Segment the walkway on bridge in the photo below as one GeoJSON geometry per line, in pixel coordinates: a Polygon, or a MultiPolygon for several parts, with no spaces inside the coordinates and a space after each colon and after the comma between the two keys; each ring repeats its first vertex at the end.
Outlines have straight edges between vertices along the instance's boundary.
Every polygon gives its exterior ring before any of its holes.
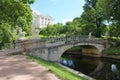
{"type": "Polygon", "coordinates": [[[48,71],[48,69],[42,66],[37,64],[38,63],[32,62],[33,61],[27,59],[24,55],[17,55],[11,56],[5,55],[8,53],[4,52],[0,52],[0,80],[59,80],[56,76],[48,71]]]}

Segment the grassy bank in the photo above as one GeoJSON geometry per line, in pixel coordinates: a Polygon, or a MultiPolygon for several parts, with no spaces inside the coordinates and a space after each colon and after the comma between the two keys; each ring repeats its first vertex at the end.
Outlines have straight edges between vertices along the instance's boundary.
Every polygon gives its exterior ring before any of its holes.
{"type": "Polygon", "coordinates": [[[104,56],[104,54],[107,55],[119,55],[120,57],[120,38],[116,37],[112,37],[107,40],[114,43],[114,45],[111,45],[111,48],[106,49],[102,52],[103,54],[104,56]]]}
{"type": "Polygon", "coordinates": [[[101,53],[108,55],[120,55],[120,47],[115,47],[117,48],[110,48],[106,49],[101,53]]]}
{"type": "Polygon", "coordinates": [[[37,58],[32,56],[28,56],[28,58],[46,67],[53,73],[58,76],[61,80],[87,80],[83,78],[75,74],[74,74],[71,72],[67,70],[59,65],[52,62],[50,62],[37,58]]]}

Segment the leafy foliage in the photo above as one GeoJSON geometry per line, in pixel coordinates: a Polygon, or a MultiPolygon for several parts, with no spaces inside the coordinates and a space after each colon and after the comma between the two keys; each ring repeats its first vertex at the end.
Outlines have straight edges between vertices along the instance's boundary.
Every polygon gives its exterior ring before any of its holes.
{"type": "Polygon", "coordinates": [[[63,25],[64,24],[58,23],[53,25],[49,25],[46,27],[41,29],[39,34],[41,34],[47,36],[59,36],[63,34],[64,34],[63,25]]]}
{"type": "Polygon", "coordinates": [[[4,44],[5,43],[7,42],[8,43],[12,41],[13,41],[14,37],[11,31],[11,25],[7,24],[9,23],[2,22],[0,25],[0,50],[4,44]]]}
{"type": "Polygon", "coordinates": [[[97,5],[99,7],[97,7],[99,11],[101,11],[104,15],[104,20],[106,20],[110,27],[109,34],[110,32],[110,36],[112,36],[119,37],[119,33],[120,33],[119,29],[120,27],[119,28],[120,22],[120,17],[119,19],[120,15],[120,9],[119,11],[120,5],[119,6],[120,1],[118,0],[113,1],[115,0],[98,0],[97,5]]]}
{"type": "Polygon", "coordinates": [[[30,35],[31,31],[31,26],[30,28],[32,21],[32,10],[30,8],[29,4],[33,3],[35,0],[0,0],[0,32],[1,30],[0,34],[1,32],[0,37],[1,35],[0,40],[0,46],[3,46],[4,44],[5,43],[12,42],[15,38],[12,37],[17,35],[18,27],[21,27],[23,30],[24,31],[28,34],[25,35],[30,35]]]}
{"type": "Polygon", "coordinates": [[[41,33],[41,32],[47,35],[56,36],[63,34],[66,35],[72,35],[76,34],[81,35],[79,34],[84,35],[88,35],[90,31],[91,32],[93,33],[91,34],[97,37],[102,37],[100,36],[105,35],[106,32],[109,32],[109,35],[112,36],[116,37],[120,37],[120,26],[119,28],[120,22],[120,9],[119,11],[120,5],[119,6],[120,1],[118,0],[113,1],[115,0],[85,0],[85,2],[86,2],[84,6],[83,5],[84,10],[81,16],[79,17],[74,18],[72,22],[68,22],[64,25],[61,25],[61,28],[58,24],[47,26],[47,28],[41,29],[40,35],[41,33]]]}

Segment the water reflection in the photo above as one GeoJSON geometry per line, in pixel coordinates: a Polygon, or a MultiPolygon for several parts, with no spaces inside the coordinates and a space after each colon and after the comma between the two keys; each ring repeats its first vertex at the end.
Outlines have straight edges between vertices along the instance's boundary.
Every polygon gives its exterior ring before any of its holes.
{"type": "Polygon", "coordinates": [[[64,59],[63,59],[59,62],[66,66],[73,68],[74,68],[74,65],[73,60],[69,59],[68,60],[64,59]]]}
{"type": "Polygon", "coordinates": [[[111,67],[111,71],[112,71],[114,75],[113,75],[116,80],[120,80],[120,70],[119,72],[118,68],[116,64],[112,64],[111,67]]]}
{"type": "Polygon", "coordinates": [[[83,57],[79,57],[72,55],[65,55],[67,56],[62,56],[60,63],[71,68],[81,72],[94,78],[98,80],[120,80],[120,62],[115,60],[103,59],[97,58],[83,57]]]}

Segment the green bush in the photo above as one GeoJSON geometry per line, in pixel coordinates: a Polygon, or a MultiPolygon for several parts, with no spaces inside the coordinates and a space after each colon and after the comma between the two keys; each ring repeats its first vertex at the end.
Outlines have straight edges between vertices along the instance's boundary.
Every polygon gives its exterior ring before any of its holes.
{"type": "MultiPolygon", "coordinates": [[[[1,23],[0,24],[0,48],[1,50],[2,46],[4,46],[5,43],[9,43],[13,42],[14,38],[13,34],[11,30],[11,25],[9,23],[3,22],[1,23]]],[[[10,47],[10,46],[9,45],[9,47],[10,47]]]]}

